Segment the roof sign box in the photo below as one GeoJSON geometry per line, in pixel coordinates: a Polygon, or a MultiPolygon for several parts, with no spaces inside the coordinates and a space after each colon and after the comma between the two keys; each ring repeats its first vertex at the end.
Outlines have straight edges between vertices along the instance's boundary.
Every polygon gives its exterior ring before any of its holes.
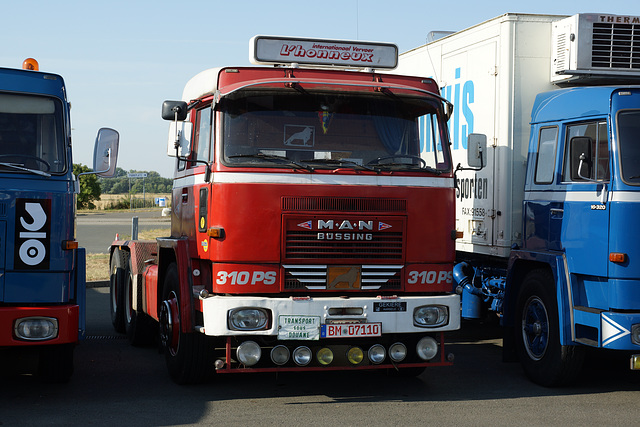
{"type": "Polygon", "coordinates": [[[365,68],[392,69],[397,66],[398,58],[398,48],[395,44],[372,42],[340,40],[300,38],[268,36],[254,36],[250,42],[250,61],[255,64],[290,64],[294,63],[307,65],[336,66],[350,68],[365,68]]]}

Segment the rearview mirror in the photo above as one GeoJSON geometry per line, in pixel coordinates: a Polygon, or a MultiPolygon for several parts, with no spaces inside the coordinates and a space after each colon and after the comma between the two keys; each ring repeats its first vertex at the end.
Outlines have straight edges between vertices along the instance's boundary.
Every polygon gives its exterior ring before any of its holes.
{"type": "Polygon", "coordinates": [[[165,120],[180,121],[184,121],[187,116],[187,103],[183,101],[164,101],[162,107],[162,118],[165,120]]]}
{"type": "Polygon", "coordinates": [[[468,135],[467,146],[467,162],[469,167],[482,169],[487,165],[487,140],[486,135],[473,133],[468,135]]]}
{"type": "Polygon", "coordinates": [[[98,132],[95,143],[93,161],[93,173],[101,177],[108,178],[113,177],[115,174],[118,152],[119,144],[119,133],[113,129],[107,128],[101,128],[98,132]]]}

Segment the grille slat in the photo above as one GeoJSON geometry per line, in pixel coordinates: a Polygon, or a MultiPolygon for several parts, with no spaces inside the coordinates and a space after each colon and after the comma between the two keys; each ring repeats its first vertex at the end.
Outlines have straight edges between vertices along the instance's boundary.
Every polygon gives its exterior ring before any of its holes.
{"type": "Polygon", "coordinates": [[[406,212],[406,199],[360,198],[320,197],[282,197],[282,211],[323,211],[346,212],[406,212]]]}
{"type": "Polygon", "coordinates": [[[361,259],[368,258],[398,260],[402,259],[403,249],[403,234],[393,232],[387,233],[374,233],[372,240],[351,240],[347,241],[341,240],[317,240],[317,232],[286,231],[286,250],[285,254],[287,259],[320,259],[337,257],[353,259],[361,259]]]}
{"type": "Polygon", "coordinates": [[[592,67],[599,68],[640,69],[640,25],[634,24],[602,23],[593,23],[592,48],[592,67]]]}

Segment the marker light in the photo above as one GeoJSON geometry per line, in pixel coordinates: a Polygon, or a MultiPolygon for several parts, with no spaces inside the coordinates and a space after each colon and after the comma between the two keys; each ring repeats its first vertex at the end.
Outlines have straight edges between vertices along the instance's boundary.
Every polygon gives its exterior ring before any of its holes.
{"type": "Polygon", "coordinates": [[[63,241],[62,242],[62,249],[65,250],[70,250],[77,249],[79,245],[77,241],[71,240],[65,240],[63,241]]]}
{"type": "Polygon", "coordinates": [[[207,230],[207,234],[209,237],[216,238],[222,238],[224,235],[224,229],[221,227],[211,227],[207,230]]]}
{"type": "Polygon", "coordinates": [[[37,61],[33,58],[28,58],[24,60],[22,65],[22,69],[36,71],[40,70],[39,69],[39,65],[37,61]]]}
{"type": "Polygon", "coordinates": [[[625,263],[626,261],[626,253],[621,253],[613,252],[609,254],[609,259],[611,262],[618,263],[625,263]]]}

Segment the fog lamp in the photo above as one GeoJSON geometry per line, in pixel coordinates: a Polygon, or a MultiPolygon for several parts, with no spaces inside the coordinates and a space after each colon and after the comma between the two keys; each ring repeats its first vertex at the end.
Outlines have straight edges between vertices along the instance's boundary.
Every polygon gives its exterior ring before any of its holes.
{"type": "Polygon", "coordinates": [[[631,361],[630,368],[632,370],[640,370],[640,354],[634,354],[636,355],[632,355],[631,358],[630,363],[631,361]]]}
{"type": "Polygon", "coordinates": [[[328,348],[321,348],[316,355],[319,363],[323,365],[329,365],[333,360],[333,352],[328,348]]]}
{"type": "Polygon", "coordinates": [[[428,336],[424,337],[417,343],[416,348],[417,353],[420,358],[426,361],[433,359],[436,355],[438,351],[438,342],[433,338],[428,336]]]}
{"type": "Polygon", "coordinates": [[[251,331],[255,330],[266,329],[268,321],[268,316],[266,310],[259,308],[249,308],[245,307],[243,308],[239,308],[229,311],[229,329],[234,330],[240,330],[251,331]]]}
{"type": "Polygon", "coordinates": [[[640,324],[633,324],[631,330],[631,337],[632,343],[639,345],[640,345],[640,324]]]}
{"type": "Polygon", "coordinates": [[[295,363],[299,366],[304,366],[308,365],[311,361],[312,357],[312,353],[310,349],[306,346],[302,346],[295,349],[293,353],[293,359],[295,363]]]}
{"type": "Polygon", "coordinates": [[[390,346],[389,351],[389,357],[395,362],[399,362],[403,361],[406,357],[407,353],[407,349],[405,345],[402,343],[398,342],[390,346]]]}
{"type": "Polygon", "coordinates": [[[271,359],[273,363],[279,366],[283,365],[287,363],[290,357],[290,351],[286,346],[282,345],[278,345],[272,349],[271,354],[271,359]]]}
{"type": "Polygon", "coordinates": [[[236,353],[239,362],[246,366],[252,366],[256,364],[260,360],[261,356],[261,348],[256,342],[252,341],[246,341],[238,346],[236,353]]]}
{"type": "Polygon", "coordinates": [[[378,344],[374,344],[368,351],[368,357],[372,364],[379,364],[383,362],[385,360],[386,354],[385,348],[382,345],[378,344]]]}
{"type": "Polygon", "coordinates": [[[413,314],[415,326],[424,327],[435,327],[443,325],[448,322],[448,309],[446,306],[438,305],[432,305],[428,306],[422,306],[415,309],[413,314]]]}
{"type": "Polygon", "coordinates": [[[34,341],[47,340],[56,338],[58,334],[58,322],[56,318],[42,317],[32,317],[28,318],[19,319],[15,322],[14,331],[16,337],[20,339],[34,341]]]}
{"type": "Polygon", "coordinates": [[[347,352],[347,358],[350,363],[354,365],[360,364],[363,360],[364,358],[364,354],[362,349],[358,347],[351,347],[347,352]]]}

